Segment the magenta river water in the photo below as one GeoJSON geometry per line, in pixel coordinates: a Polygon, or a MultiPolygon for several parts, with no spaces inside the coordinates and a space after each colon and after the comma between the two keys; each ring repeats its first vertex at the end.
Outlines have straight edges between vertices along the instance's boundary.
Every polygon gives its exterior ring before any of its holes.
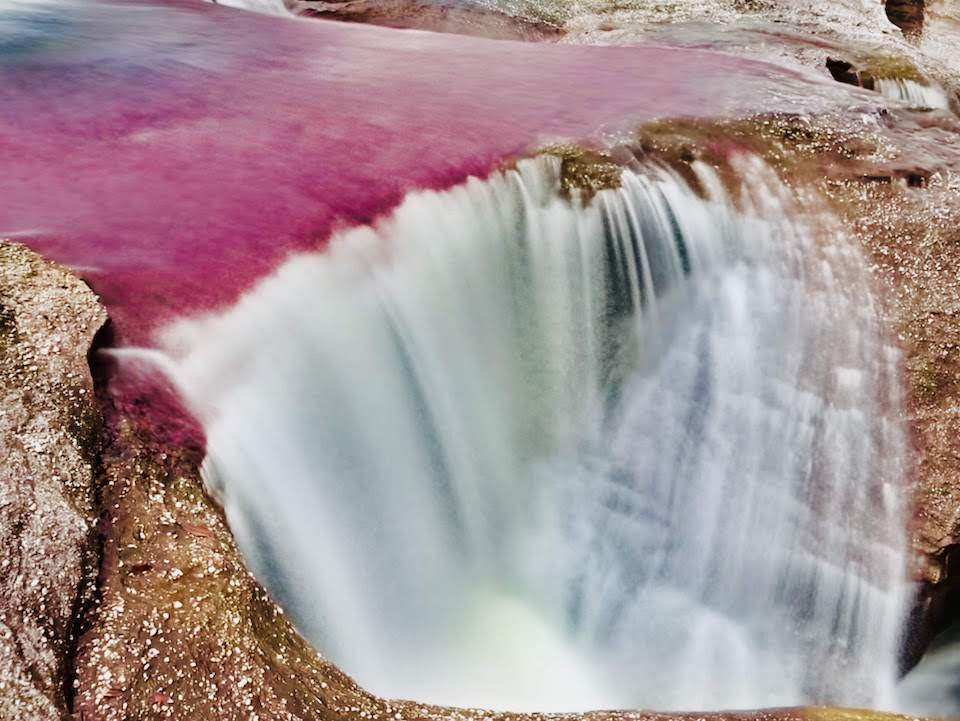
{"type": "Polygon", "coordinates": [[[660,117],[732,115],[755,109],[800,109],[837,92],[829,85],[761,64],[711,53],[667,48],[610,48],[531,45],[340,24],[310,23],[253,14],[187,0],[157,3],[92,1],[5,4],[0,79],[2,158],[0,233],[17,235],[51,257],[82,270],[106,302],[123,340],[148,343],[153,328],[177,315],[227,304],[293,251],[321,248],[334,228],[367,223],[391,210],[410,190],[447,188],[471,175],[485,176],[500,161],[557,139],[577,139],[660,117]]]}
{"type": "Polygon", "coordinates": [[[730,164],[743,181],[736,208],[712,168],[695,166],[702,193],[665,168],[640,162],[624,171],[622,188],[602,191],[592,202],[562,196],[556,159],[529,156],[547,144],[609,139],[654,119],[739,117],[759,112],[814,113],[838,107],[874,118],[877,100],[809,73],[699,49],[657,46],[601,47],[511,42],[259,14],[193,0],[6,0],[0,11],[0,237],[22,242],[77,271],[98,293],[111,316],[113,372],[135,393],[165,377],[187,410],[148,406],[158,432],[204,445],[204,481],[221,502],[251,568],[315,645],[375,693],[460,705],[547,710],[607,707],[725,708],[816,703],[898,706],[897,658],[906,604],[904,483],[910,452],[900,416],[899,353],[883,331],[860,253],[822,211],[808,212],[762,163],[730,147],[730,164]]]}

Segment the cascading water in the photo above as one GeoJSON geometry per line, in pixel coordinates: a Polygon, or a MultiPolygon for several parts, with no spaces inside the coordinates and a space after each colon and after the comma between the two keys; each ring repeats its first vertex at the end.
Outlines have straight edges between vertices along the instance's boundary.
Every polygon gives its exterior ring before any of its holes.
{"type": "Polygon", "coordinates": [[[888,99],[904,103],[912,108],[930,110],[949,110],[949,102],[942,88],[935,85],[923,84],[912,79],[890,78],[881,78],[876,81],[878,91],[888,99]]]}
{"type": "Polygon", "coordinates": [[[935,640],[919,664],[906,675],[897,690],[894,707],[904,713],[926,715],[934,717],[960,718],[960,625],[954,623],[935,640]]]}
{"type": "Polygon", "coordinates": [[[414,194],[378,226],[342,232],[323,253],[297,255],[222,315],[181,322],[164,336],[170,371],[207,430],[207,475],[253,568],[319,648],[374,693],[443,703],[517,709],[758,707],[813,702],[878,705],[894,682],[905,575],[899,485],[907,446],[899,412],[898,353],[884,339],[859,255],[840,234],[816,233],[769,170],[749,157],[734,161],[744,183],[734,204],[713,172],[699,168],[700,195],[666,169],[625,169],[620,186],[587,200],[559,196],[560,161],[543,157],[445,192],[414,194]]]}

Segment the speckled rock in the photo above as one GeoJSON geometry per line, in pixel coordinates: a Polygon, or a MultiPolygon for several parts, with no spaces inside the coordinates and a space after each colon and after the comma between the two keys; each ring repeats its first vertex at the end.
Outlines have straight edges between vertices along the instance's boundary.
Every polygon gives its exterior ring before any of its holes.
{"type": "Polygon", "coordinates": [[[66,270],[43,260],[21,245],[0,241],[0,458],[0,717],[6,721],[37,721],[63,718],[70,702],[69,679],[75,617],[82,605],[87,589],[85,580],[95,559],[94,538],[93,486],[98,418],[86,354],[95,333],[106,317],[90,289],[66,270]]]}
{"type": "Polygon", "coordinates": [[[347,2],[318,0],[289,0],[288,4],[293,12],[303,16],[351,22],[358,22],[404,29],[416,29],[503,39],[535,41],[556,39],[563,33],[558,24],[551,22],[552,14],[534,12],[511,14],[498,11],[495,6],[486,6],[480,3],[465,3],[455,0],[351,0],[347,2]]]}

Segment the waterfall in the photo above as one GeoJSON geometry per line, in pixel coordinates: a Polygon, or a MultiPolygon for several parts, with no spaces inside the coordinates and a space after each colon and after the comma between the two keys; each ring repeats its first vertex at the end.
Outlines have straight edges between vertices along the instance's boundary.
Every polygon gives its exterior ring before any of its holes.
{"type": "Polygon", "coordinates": [[[949,110],[949,102],[942,88],[935,85],[926,85],[910,79],[890,78],[881,78],[876,81],[878,91],[885,97],[891,100],[902,102],[912,108],[917,109],[931,110],[936,109],[949,110]]]}
{"type": "Polygon", "coordinates": [[[804,212],[767,167],[749,156],[731,161],[743,185],[731,190],[705,165],[689,183],[659,166],[624,170],[620,187],[586,197],[562,198],[559,160],[543,156],[446,191],[415,193],[378,225],[343,231],[321,252],[296,255],[224,313],[179,322],[165,332],[162,343],[172,375],[208,432],[205,480],[218,497],[252,569],[321,651],[376,694],[458,705],[547,710],[625,707],[668,709],[755,707],[810,703],[880,705],[894,683],[903,601],[905,527],[900,488],[908,446],[901,416],[897,350],[884,338],[861,257],[821,210],[804,212]]]}

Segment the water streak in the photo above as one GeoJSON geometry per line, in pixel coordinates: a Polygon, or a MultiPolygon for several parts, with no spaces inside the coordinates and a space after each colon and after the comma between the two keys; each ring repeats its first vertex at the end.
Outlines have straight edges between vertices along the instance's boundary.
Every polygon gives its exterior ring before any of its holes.
{"type": "Polygon", "coordinates": [[[899,484],[907,451],[899,410],[898,352],[885,342],[861,260],[844,236],[819,233],[768,169],[747,157],[736,162],[744,184],[735,205],[710,169],[698,169],[702,196],[663,168],[625,170],[622,187],[569,203],[559,196],[559,161],[542,158],[441,193],[416,193],[378,226],[345,231],[324,253],[297,255],[224,314],[179,323],[164,336],[176,380],[207,428],[209,453],[205,471],[253,568],[322,651],[376,693],[452,704],[520,709],[573,710],[593,707],[730,708],[829,702],[876,707],[893,685],[902,607],[903,537],[899,484]]]}
{"type": "Polygon", "coordinates": [[[207,0],[212,3],[232,7],[254,12],[275,15],[289,15],[290,13],[285,0],[207,0]]]}
{"type": "Polygon", "coordinates": [[[904,713],[936,717],[960,718],[960,624],[954,624],[942,632],[917,666],[908,673],[898,686],[894,708],[904,713]]]}
{"type": "Polygon", "coordinates": [[[930,110],[936,109],[949,110],[949,102],[945,93],[939,86],[923,84],[911,79],[889,78],[882,78],[877,80],[877,88],[882,95],[891,100],[902,102],[912,108],[930,110]]]}

